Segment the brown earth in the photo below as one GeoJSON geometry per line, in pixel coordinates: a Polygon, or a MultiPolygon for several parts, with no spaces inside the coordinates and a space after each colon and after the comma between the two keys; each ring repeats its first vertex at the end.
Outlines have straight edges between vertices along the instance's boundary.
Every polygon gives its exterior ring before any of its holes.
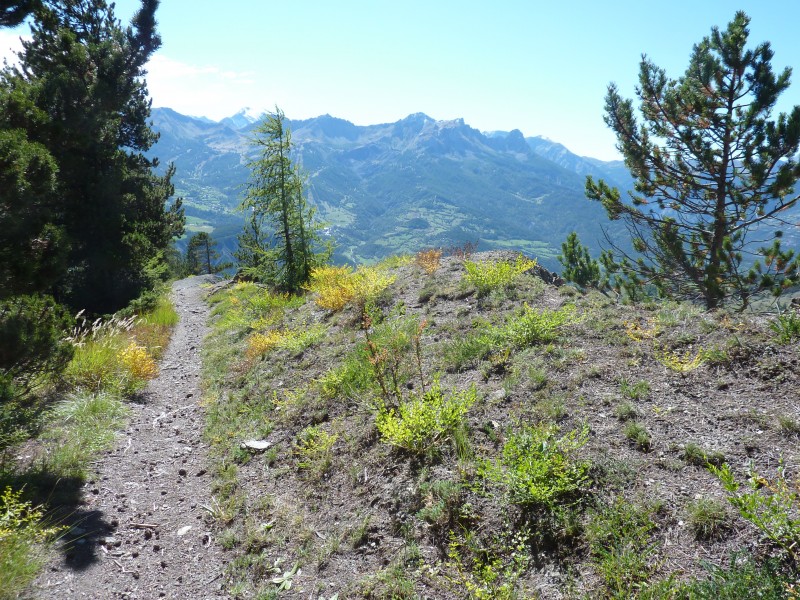
{"type": "Polygon", "coordinates": [[[200,404],[200,353],[208,312],[203,284],[209,282],[208,277],[194,277],[174,283],[173,300],[180,319],[162,361],[159,375],[131,405],[132,414],[127,427],[119,434],[116,447],[98,462],[95,475],[82,488],[80,501],[70,521],[76,523],[59,544],[61,553],[55,557],[37,582],[35,593],[37,598],[143,599],[160,598],[183,599],[229,599],[222,587],[226,556],[218,547],[209,521],[210,479],[207,468],[207,445],[203,440],[204,412],[200,404]]]}

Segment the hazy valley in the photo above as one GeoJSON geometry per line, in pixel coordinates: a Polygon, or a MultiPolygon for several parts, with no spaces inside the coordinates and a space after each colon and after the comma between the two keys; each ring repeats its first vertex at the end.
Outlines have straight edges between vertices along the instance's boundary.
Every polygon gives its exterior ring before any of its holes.
{"type": "MultiPolygon", "coordinates": [[[[299,161],[308,177],[307,193],[338,244],[333,262],[367,263],[391,254],[414,252],[423,247],[445,247],[479,241],[479,249],[516,249],[538,257],[542,265],[555,270],[561,241],[574,229],[589,248],[598,253],[604,229],[620,238],[617,225],[609,222],[600,206],[589,202],[584,195],[585,176],[590,174],[626,188],[630,180],[622,162],[605,162],[572,154],[564,146],[540,137],[524,138],[519,131],[482,133],[459,120],[437,121],[419,112],[395,123],[360,127],[328,115],[290,123],[299,161]]],[[[191,228],[209,230],[227,252],[233,248],[244,219],[236,211],[250,172],[246,164],[253,154],[249,141],[256,123],[243,112],[218,122],[182,115],[165,107],[153,110],[154,129],[162,135],[151,151],[164,165],[175,162],[177,194],[184,197],[191,228]]]]}

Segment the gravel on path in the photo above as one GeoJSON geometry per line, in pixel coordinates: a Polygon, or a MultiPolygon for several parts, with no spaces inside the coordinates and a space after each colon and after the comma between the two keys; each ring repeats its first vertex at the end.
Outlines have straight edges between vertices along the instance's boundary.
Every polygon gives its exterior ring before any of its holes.
{"type": "Polygon", "coordinates": [[[37,598],[144,599],[228,599],[223,587],[225,555],[216,543],[208,518],[211,505],[211,475],[207,470],[208,445],[203,441],[204,413],[200,403],[201,345],[207,330],[208,307],[204,300],[204,285],[213,281],[207,275],[178,281],[173,286],[173,300],[180,319],[161,363],[159,376],[151,382],[138,402],[131,402],[131,417],[126,429],[119,434],[116,447],[97,464],[95,476],[82,489],[81,522],[71,532],[79,536],[63,545],[63,550],[38,580],[37,598]]]}

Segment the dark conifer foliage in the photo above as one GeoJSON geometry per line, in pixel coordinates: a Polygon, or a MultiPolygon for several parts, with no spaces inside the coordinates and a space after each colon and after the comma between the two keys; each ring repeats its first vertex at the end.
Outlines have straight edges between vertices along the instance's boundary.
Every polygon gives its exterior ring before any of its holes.
{"type": "Polygon", "coordinates": [[[568,236],[566,240],[562,245],[562,253],[557,258],[563,266],[562,277],[567,281],[582,287],[592,286],[596,287],[600,285],[600,266],[597,260],[591,258],[587,247],[581,244],[577,234],[574,230],[568,236]]]}
{"type": "Polygon", "coordinates": [[[217,243],[207,232],[198,232],[190,237],[187,245],[185,262],[186,262],[188,273],[196,275],[203,274],[213,274],[218,273],[232,266],[229,262],[220,262],[221,255],[216,249],[217,243]]]}
{"type": "Polygon", "coordinates": [[[35,7],[39,6],[41,2],[34,0],[0,0],[0,27],[13,27],[22,23],[33,11],[35,7]]]}
{"type": "Polygon", "coordinates": [[[783,212],[797,203],[799,196],[794,187],[800,175],[797,153],[800,142],[800,105],[773,118],[773,109],[779,97],[789,86],[791,69],[776,74],[771,67],[773,53],[768,42],[752,48],[747,46],[749,17],[739,11],[723,32],[715,27],[710,35],[695,46],[686,73],[677,80],[669,79],[663,70],[644,57],[641,63],[637,94],[641,119],[636,118],[633,101],[621,97],[614,83],[607,88],[605,121],[617,136],[618,146],[635,180],[635,191],[626,203],[618,191],[601,181],[587,180],[587,196],[602,203],[611,219],[620,219],[628,226],[637,255],[606,263],[618,272],[611,278],[632,288],[651,283],[662,295],[697,300],[711,309],[727,303],[744,309],[754,294],[767,290],[777,295],[800,278],[800,260],[793,251],[780,247],[781,231],[761,225],[780,223],[783,212]]]}
{"type": "Polygon", "coordinates": [[[31,220],[51,222],[61,236],[55,243],[66,258],[66,268],[49,290],[74,309],[85,309],[95,313],[113,312],[138,296],[150,283],[147,270],[182,229],[183,217],[179,201],[167,210],[164,203],[173,193],[171,168],[162,178],[153,172],[158,163],[143,156],[158,137],[149,127],[150,103],[144,78],[146,61],[161,44],[155,28],[156,0],[144,0],[131,25],[124,29],[114,15],[113,8],[103,0],[68,0],[35,8],[31,41],[24,42],[20,67],[4,71],[0,91],[0,130],[23,136],[31,145],[48,150],[57,169],[55,192],[47,206],[47,214],[31,220]]]}

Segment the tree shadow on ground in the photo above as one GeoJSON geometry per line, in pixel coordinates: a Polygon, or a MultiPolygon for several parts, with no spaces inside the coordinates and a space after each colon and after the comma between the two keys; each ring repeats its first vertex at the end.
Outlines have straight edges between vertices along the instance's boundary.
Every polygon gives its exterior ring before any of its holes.
{"type": "Polygon", "coordinates": [[[64,528],[57,541],[56,546],[63,555],[64,565],[75,570],[83,570],[98,560],[97,553],[102,542],[112,534],[117,525],[116,520],[100,511],[90,509],[82,504],[85,479],[81,477],[64,477],[35,467],[24,472],[0,472],[0,489],[7,487],[23,490],[23,498],[35,505],[43,505],[49,508],[46,518],[52,525],[60,526],[64,528]]]}

